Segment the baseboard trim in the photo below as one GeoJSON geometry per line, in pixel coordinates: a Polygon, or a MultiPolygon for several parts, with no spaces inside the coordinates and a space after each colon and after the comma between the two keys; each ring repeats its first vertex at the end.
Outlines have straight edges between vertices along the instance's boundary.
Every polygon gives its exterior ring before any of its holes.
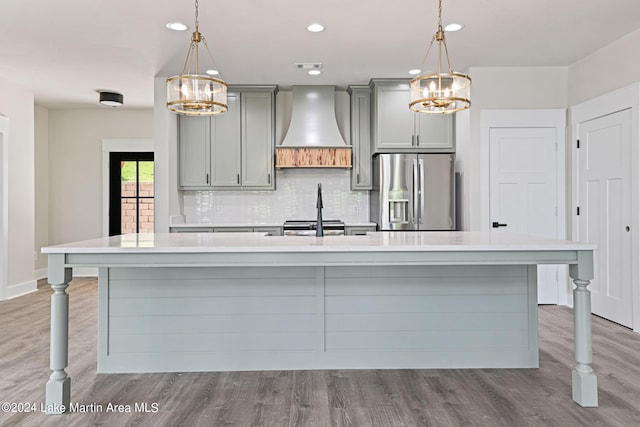
{"type": "Polygon", "coordinates": [[[37,280],[31,280],[26,282],[25,282],[8,286],[6,290],[6,294],[7,298],[5,299],[11,299],[15,298],[37,291],[37,280]]]}
{"type": "Polygon", "coordinates": [[[47,268],[43,268],[43,269],[36,270],[34,273],[34,279],[37,280],[44,279],[48,277],[48,270],[47,268]]]}

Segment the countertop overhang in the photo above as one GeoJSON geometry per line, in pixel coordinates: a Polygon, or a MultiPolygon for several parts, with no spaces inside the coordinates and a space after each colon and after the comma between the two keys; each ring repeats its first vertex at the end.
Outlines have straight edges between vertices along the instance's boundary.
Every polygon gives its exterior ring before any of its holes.
{"type": "Polygon", "coordinates": [[[281,236],[268,236],[263,233],[167,233],[131,234],[94,239],[45,247],[42,252],[48,254],[64,253],[69,254],[147,253],[151,254],[172,253],[260,253],[286,252],[307,253],[338,252],[419,252],[548,251],[588,251],[596,249],[595,245],[563,240],[542,239],[530,236],[505,233],[457,232],[371,232],[366,235],[358,236],[297,237],[281,236]]]}

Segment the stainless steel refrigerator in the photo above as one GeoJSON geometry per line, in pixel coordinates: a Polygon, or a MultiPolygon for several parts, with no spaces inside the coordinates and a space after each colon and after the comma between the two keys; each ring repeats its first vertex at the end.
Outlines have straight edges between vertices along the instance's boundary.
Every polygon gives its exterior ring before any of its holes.
{"type": "Polygon", "coordinates": [[[455,158],[454,154],[379,154],[373,157],[373,189],[370,193],[370,213],[371,221],[377,223],[379,230],[423,230],[455,230],[456,224],[454,168],[455,158]]]}

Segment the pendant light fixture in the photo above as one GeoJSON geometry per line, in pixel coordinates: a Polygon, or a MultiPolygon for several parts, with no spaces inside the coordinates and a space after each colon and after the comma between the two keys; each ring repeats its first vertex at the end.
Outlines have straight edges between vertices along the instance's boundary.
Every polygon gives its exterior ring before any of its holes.
{"type": "Polygon", "coordinates": [[[445,34],[442,25],[442,0],[439,0],[438,17],[438,29],[431,41],[421,67],[423,69],[434,42],[438,44],[438,52],[437,73],[421,75],[410,81],[410,98],[409,108],[415,112],[431,114],[448,114],[470,108],[470,92],[471,78],[467,75],[452,71],[450,60],[445,38],[445,34]],[[442,71],[443,47],[448,69],[444,72],[442,71]]]}
{"type": "Polygon", "coordinates": [[[227,85],[223,80],[199,73],[200,62],[199,57],[199,43],[202,42],[213,64],[213,58],[203,35],[199,32],[198,13],[198,0],[195,0],[195,31],[193,32],[186,60],[181,74],[167,78],[167,108],[177,113],[187,115],[218,115],[226,112],[228,108],[227,101],[227,85]]]}

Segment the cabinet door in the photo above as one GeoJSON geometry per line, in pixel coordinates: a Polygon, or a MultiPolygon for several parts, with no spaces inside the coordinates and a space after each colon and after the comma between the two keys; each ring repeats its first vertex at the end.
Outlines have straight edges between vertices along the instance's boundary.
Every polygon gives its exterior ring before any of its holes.
{"type": "Polygon", "coordinates": [[[194,116],[186,116],[178,115],[179,139],[179,184],[180,188],[209,187],[210,177],[209,173],[210,169],[209,141],[210,137],[210,118],[194,116]]]}
{"type": "Polygon", "coordinates": [[[454,114],[440,115],[433,115],[416,113],[416,145],[421,151],[425,149],[445,149],[449,151],[454,151],[454,114]]]}
{"type": "Polygon", "coordinates": [[[415,143],[414,126],[414,115],[416,114],[409,109],[409,93],[408,84],[393,84],[376,86],[375,91],[375,145],[377,149],[385,149],[387,150],[413,148],[415,143]]]}
{"type": "Polygon", "coordinates": [[[241,180],[243,188],[274,189],[273,177],[274,159],[273,97],[272,93],[248,92],[242,94],[242,167],[241,180]]]}
{"type": "Polygon", "coordinates": [[[371,177],[372,165],[371,150],[370,127],[370,119],[371,115],[370,104],[371,95],[369,90],[360,91],[356,89],[352,89],[351,96],[351,129],[353,157],[353,167],[351,173],[351,186],[352,190],[368,190],[372,189],[372,181],[371,177]]]}
{"type": "Polygon", "coordinates": [[[211,171],[212,176],[211,183],[213,187],[229,188],[230,187],[240,187],[241,155],[241,127],[240,123],[241,113],[240,97],[238,93],[228,93],[227,97],[228,107],[228,111],[220,116],[216,116],[211,119],[211,162],[212,166],[211,171]]]}

